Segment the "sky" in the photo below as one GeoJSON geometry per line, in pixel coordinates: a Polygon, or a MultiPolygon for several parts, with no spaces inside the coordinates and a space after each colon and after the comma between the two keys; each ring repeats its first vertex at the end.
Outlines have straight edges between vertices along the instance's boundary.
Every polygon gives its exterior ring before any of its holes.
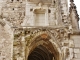
{"type": "MultiPolygon", "coordinates": [[[[77,8],[78,14],[80,15],[80,0],[74,0],[74,2],[77,8]]],[[[79,16],[79,17],[80,17],[80,16],[79,16]]]]}
{"type": "MultiPolygon", "coordinates": [[[[77,8],[77,11],[79,15],[79,18],[80,18],[80,0],[74,0],[74,2],[77,8]]],[[[79,28],[80,28],[80,21],[79,21],[79,28]]],[[[80,19],[79,20],[80,20],[80,19]]]]}

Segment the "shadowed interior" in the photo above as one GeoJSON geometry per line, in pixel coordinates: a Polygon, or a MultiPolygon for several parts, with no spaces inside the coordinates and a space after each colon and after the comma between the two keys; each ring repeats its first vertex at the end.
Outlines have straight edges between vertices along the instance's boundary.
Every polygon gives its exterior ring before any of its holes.
{"type": "MultiPolygon", "coordinates": [[[[44,46],[40,45],[34,49],[30,54],[28,57],[28,60],[53,60],[53,56],[54,57],[53,54],[48,51],[44,46]]],[[[56,58],[54,58],[54,59],[55,59],[56,58]]]]}

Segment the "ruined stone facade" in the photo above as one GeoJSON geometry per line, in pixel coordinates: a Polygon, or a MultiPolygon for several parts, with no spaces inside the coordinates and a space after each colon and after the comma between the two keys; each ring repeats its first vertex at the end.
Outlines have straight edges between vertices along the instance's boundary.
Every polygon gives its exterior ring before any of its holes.
{"type": "Polygon", "coordinates": [[[67,0],[1,0],[0,3],[0,60],[80,60],[80,36],[79,23],[79,19],[76,8],[76,5],[75,5],[73,0],[70,0],[70,6],[68,9],[68,4],[67,0]]]}

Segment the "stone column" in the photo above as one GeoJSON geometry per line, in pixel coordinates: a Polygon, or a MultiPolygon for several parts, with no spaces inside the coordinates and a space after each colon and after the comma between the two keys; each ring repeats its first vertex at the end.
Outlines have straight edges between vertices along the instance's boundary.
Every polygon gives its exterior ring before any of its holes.
{"type": "Polygon", "coordinates": [[[49,24],[48,13],[48,7],[46,7],[45,14],[45,26],[48,26],[49,24]]]}
{"type": "Polygon", "coordinates": [[[25,60],[25,39],[23,35],[22,37],[22,41],[21,39],[22,47],[22,58],[20,59],[25,60]]]}
{"type": "Polygon", "coordinates": [[[66,60],[66,48],[68,47],[62,47],[62,52],[63,60],[66,60]]]}

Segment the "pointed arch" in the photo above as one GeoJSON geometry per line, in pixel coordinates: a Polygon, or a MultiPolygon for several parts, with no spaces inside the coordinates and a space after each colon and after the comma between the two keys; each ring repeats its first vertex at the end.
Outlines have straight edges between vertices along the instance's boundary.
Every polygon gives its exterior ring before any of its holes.
{"type": "Polygon", "coordinates": [[[35,37],[33,39],[29,45],[28,48],[30,50],[26,50],[28,51],[27,57],[26,55],[26,60],[28,57],[32,52],[32,51],[36,50],[34,49],[41,45],[46,48],[49,52],[53,54],[56,60],[62,60],[62,57],[60,48],[56,41],[57,40],[53,40],[56,38],[52,39],[54,38],[49,34],[45,32],[42,32],[42,33],[35,37]]]}

